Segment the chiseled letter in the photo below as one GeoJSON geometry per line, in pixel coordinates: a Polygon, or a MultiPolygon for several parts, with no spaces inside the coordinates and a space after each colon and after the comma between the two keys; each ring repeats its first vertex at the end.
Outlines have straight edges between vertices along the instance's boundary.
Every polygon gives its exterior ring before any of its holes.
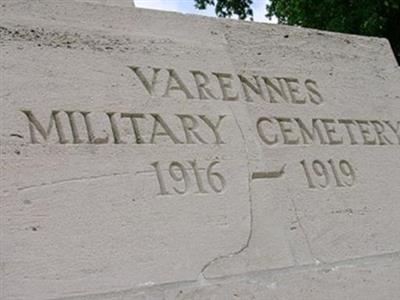
{"type": "Polygon", "coordinates": [[[291,136],[290,138],[289,134],[293,134],[292,119],[288,118],[276,118],[280,127],[282,134],[284,138],[284,143],[293,145],[295,144],[299,144],[299,138],[291,139],[291,136]]]}
{"type": "Polygon", "coordinates": [[[246,100],[246,101],[250,102],[254,101],[253,100],[250,96],[249,90],[251,90],[256,94],[260,96],[263,100],[266,100],[264,92],[260,84],[259,77],[257,76],[252,76],[255,80],[255,84],[254,84],[248,79],[242,75],[238,75],[240,81],[242,85],[246,100]]]}
{"type": "Polygon", "coordinates": [[[311,124],[311,129],[307,128],[306,124],[299,118],[294,118],[294,119],[298,126],[303,139],[303,143],[305,144],[316,143],[316,138],[318,135],[319,141],[320,139],[320,144],[327,144],[317,123],[318,119],[312,119],[311,124]]]}
{"type": "Polygon", "coordinates": [[[234,95],[230,94],[230,90],[233,90],[232,83],[233,78],[231,74],[225,73],[211,73],[217,77],[222,93],[223,97],[223,100],[231,101],[235,101],[239,99],[239,96],[237,92],[234,95]]]}
{"type": "Polygon", "coordinates": [[[299,88],[299,83],[298,79],[294,78],[282,78],[286,83],[292,102],[292,103],[299,104],[304,104],[306,101],[306,97],[301,95],[299,88]]]}
{"type": "Polygon", "coordinates": [[[189,144],[195,144],[194,140],[192,139],[192,135],[198,139],[201,143],[206,144],[208,143],[199,135],[199,134],[196,130],[198,129],[199,125],[197,121],[193,116],[189,115],[177,115],[180,119],[183,127],[186,139],[186,143],[189,144]]]}
{"type": "Polygon", "coordinates": [[[131,121],[132,126],[135,137],[136,143],[139,144],[143,144],[144,142],[142,136],[141,136],[138,123],[136,119],[138,118],[142,119],[146,117],[145,116],[144,114],[132,113],[121,113],[121,118],[129,118],[131,121]]]}
{"type": "Polygon", "coordinates": [[[277,143],[278,141],[278,139],[277,134],[274,134],[274,136],[272,140],[267,137],[261,127],[262,122],[267,122],[271,124],[273,124],[273,123],[270,119],[265,117],[262,117],[258,119],[257,124],[257,131],[262,141],[268,145],[273,145],[277,143]]]}
{"type": "Polygon", "coordinates": [[[105,137],[96,137],[94,131],[92,123],[89,117],[90,112],[81,112],[83,111],[79,112],[83,115],[85,123],[89,141],[89,143],[94,144],[107,144],[109,140],[109,137],[107,133],[105,137]]]}
{"type": "Polygon", "coordinates": [[[347,131],[350,141],[351,145],[355,145],[358,144],[358,143],[352,130],[351,125],[355,125],[354,121],[349,119],[339,119],[338,122],[339,124],[343,124],[345,127],[347,131]]]}
{"type": "Polygon", "coordinates": [[[387,137],[384,133],[385,132],[385,128],[383,124],[379,121],[375,120],[369,122],[373,125],[373,126],[377,135],[379,142],[380,145],[387,145],[385,144],[393,145],[393,142],[389,139],[387,137]],[[385,142],[386,140],[386,143],[385,142]]]}
{"type": "Polygon", "coordinates": [[[155,137],[158,136],[167,136],[176,144],[183,144],[175,135],[173,132],[161,117],[160,115],[156,114],[151,114],[151,115],[154,119],[154,123],[150,142],[151,144],[155,144],[155,137]],[[159,126],[163,127],[163,131],[158,131],[159,126]]]}
{"type": "Polygon", "coordinates": [[[128,66],[130,69],[134,71],[134,72],[142,83],[150,95],[153,95],[155,91],[155,85],[157,81],[158,72],[161,70],[158,68],[152,68],[153,70],[153,74],[151,82],[146,78],[140,68],[135,66],[128,66]]]}
{"type": "Polygon", "coordinates": [[[331,119],[320,119],[324,127],[326,134],[328,138],[329,142],[330,145],[334,145],[343,144],[343,137],[336,137],[334,136],[338,134],[335,127],[336,123],[335,120],[331,119]]]}
{"type": "Polygon", "coordinates": [[[40,134],[45,141],[47,141],[52,129],[54,122],[58,136],[60,144],[65,144],[69,142],[66,138],[63,129],[61,122],[58,115],[61,111],[53,111],[51,112],[49,124],[46,130],[33,114],[30,110],[22,110],[22,114],[23,112],[27,118],[29,122],[29,127],[31,139],[31,143],[39,143],[39,142],[36,136],[36,130],[40,134]]]}
{"type": "Polygon", "coordinates": [[[109,119],[113,136],[114,138],[114,143],[117,144],[126,144],[124,143],[126,142],[122,141],[120,132],[119,128],[118,123],[115,117],[116,112],[106,112],[107,115],[109,119]]]}
{"type": "Polygon", "coordinates": [[[204,115],[199,115],[199,118],[205,122],[207,126],[211,129],[215,137],[215,144],[224,144],[224,142],[221,138],[220,135],[217,130],[219,129],[220,124],[222,120],[226,115],[221,115],[218,117],[218,121],[214,125],[211,120],[210,120],[204,115]]]}
{"type": "Polygon", "coordinates": [[[73,143],[76,144],[80,144],[84,142],[82,139],[80,139],[78,127],[76,123],[75,114],[73,114],[77,112],[71,111],[65,111],[65,112],[68,116],[69,121],[72,133],[73,139],[73,143]]]}
{"type": "Polygon", "coordinates": [[[187,99],[192,99],[194,98],[187,87],[186,87],[184,83],[178,75],[176,71],[173,69],[168,69],[169,75],[166,89],[164,94],[163,97],[169,97],[170,95],[170,91],[176,90],[177,91],[182,91],[185,95],[187,99]],[[173,85],[173,80],[175,83],[175,85],[173,85]]]}
{"type": "Polygon", "coordinates": [[[305,85],[308,91],[308,95],[311,102],[317,105],[321,104],[323,101],[322,95],[320,93],[317,89],[317,84],[314,80],[308,79],[306,80],[305,81],[305,85]]]}
{"type": "Polygon", "coordinates": [[[265,84],[266,85],[270,100],[271,103],[278,103],[278,102],[275,97],[275,94],[279,95],[285,102],[289,103],[289,100],[285,92],[283,84],[283,79],[281,78],[275,78],[279,85],[279,87],[272,82],[272,80],[266,77],[262,77],[263,80],[265,84]]]}
{"type": "Polygon", "coordinates": [[[389,122],[391,121],[384,121],[386,125],[387,124],[390,127],[392,131],[396,134],[399,144],[400,146],[400,121],[397,121],[397,128],[393,125],[389,122]]]}
{"type": "Polygon", "coordinates": [[[371,139],[372,135],[369,123],[368,121],[360,120],[356,120],[356,122],[358,125],[361,135],[362,136],[364,141],[364,145],[376,145],[376,140],[375,136],[371,139]]]}
{"type": "Polygon", "coordinates": [[[200,100],[201,99],[208,99],[207,94],[210,98],[214,99],[218,98],[213,94],[211,89],[206,86],[210,83],[208,76],[204,73],[200,71],[190,71],[192,74],[194,78],[197,88],[200,100]]]}

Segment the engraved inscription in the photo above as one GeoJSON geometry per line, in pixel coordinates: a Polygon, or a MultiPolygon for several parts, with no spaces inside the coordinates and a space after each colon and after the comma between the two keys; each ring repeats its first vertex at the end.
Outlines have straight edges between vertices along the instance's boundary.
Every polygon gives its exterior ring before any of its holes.
{"type": "Polygon", "coordinates": [[[187,194],[193,185],[195,194],[206,194],[211,192],[222,193],[226,186],[226,181],[223,175],[216,170],[219,161],[214,161],[210,164],[208,166],[206,170],[198,167],[196,160],[187,162],[190,167],[186,168],[184,164],[177,161],[174,161],[170,163],[167,170],[165,171],[161,168],[159,160],[151,164],[155,171],[159,187],[159,191],[158,195],[170,195],[174,193],[182,195],[187,194]],[[166,180],[165,175],[168,171],[168,181],[166,180]],[[175,183],[177,185],[172,185],[171,183],[175,183]]]}
{"type": "Polygon", "coordinates": [[[350,187],[354,185],[356,177],[355,172],[353,168],[350,163],[346,160],[340,160],[339,163],[335,163],[331,158],[326,163],[321,161],[317,159],[317,160],[312,161],[310,165],[305,159],[300,162],[303,168],[304,172],[309,188],[314,189],[318,187],[321,188],[328,188],[329,186],[344,187],[350,187]]]}
{"type": "Polygon", "coordinates": [[[128,66],[134,73],[149,95],[163,97],[183,97],[187,99],[209,99],[229,101],[246,101],[248,102],[261,101],[268,103],[299,104],[309,104],[318,105],[324,102],[322,95],[315,80],[309,79],[301,80],[297,78],[289,77],[271,77],[247,74],[235,74],[219,72],[214,72],[208,73],[198,70],[190,70],[180,75],[175,69],[149,68],[142,68],[138,66],[128,66]]]}
{"type": "MultiPolygon", "coordinates": [[[[98,112],[78,110],[52,110],[47,118],[39,117],[30,110],[21,110],[26,119],[32,144],[88,144],[99,145],[103,144],[136,145],[221,145],[226,143],[223,133],[227,130],[227,116],[223,114],[217,115],[191,114],[186,112],[171,114],[163,114],[147,112],[120,112],[112,111],[98,112]]],[[[236,74],[225,72],[207,72],[196,69],[184,71],[171,68],[128,66],[139,85],[150,97],[195,99],[236,102],[243,101],[249,105],[253,102],[286,105],[312,105],[317,108],[326,101],[316,81],[310,78],[287,76],[265,76],[252,74],[247,71],[236,74]]],[[[317,145],[324,146],[400,146],[400,121],[383,119],[337,118],[316,118],[306,119],[290,116],[268,116],[258,117],[254,122],[254,131],[261,143],[269,147],[317,145]]],[[[226,188],[226,179],[218,170],[219,160],[201,168],[195,160],[185,162],[173,161],[162,167],[162,163],[158,161],[151,164],[155,172],[159,188],[159,195],[184,195],[191,192],[198,194],[223,193],[226,188]]],[[[330,187],[352,187],[356,181],[356,171],[348,160],[335,161],[331,159],[323,161],[317,159],[310,162],[304,160],[300,162],[309,189],[326,189],[330,187]]],[[[251,173],[251,179],[284,178],[286,164],[282,162],[281,170],[251,173]]],[[[242,135],[246,139],[247,130],[242,135]]]]}
{"type": "Polygon", "coordinates": [[[387,120],[362,120],[340,119],[334,119],[314,118],[310,121],[305,121],[299,118],[275,117],[261,117],[256,122],[256,126],[257,132],[262,142],[269,146],[280,145],[307,145],[311,144],[316,145],[375,145],[379,146],[396,145],[400,145],[400,121],[395,122],[387,120]]]}
{"type": "Polygon", "coordinates": [[[221,125],[226,115],[211,116],[205,115],[175,114],[173,121],[168,121],[164,116],[155,113],[105,112],[98,113],[83,111],[51,111],[49,121],[47,127],[35,116],[31,110],[23,110],[22,113],[26,116],[28,123],[31,141],[32,144],[48,143],[52,141],[62,144],[105,144],[109,143],[118,144],[158,144],[162,141],[172,144],[225,144],[221,134],[221,125]],[[121,130],[121,125],[126,125],[127,121],[131,128],[131,136],[130,140],[122,135],[121,130]],[[102,136],[98,136],[95,132],[105,132],[102,136]],[[102,124],[100,128],[95,128],[94,124],[102,124]],[[144,132],[150,132],[150,134],[145,135],[144,132]],[[95,118],[98,122],[93,122],[95,118]]]}

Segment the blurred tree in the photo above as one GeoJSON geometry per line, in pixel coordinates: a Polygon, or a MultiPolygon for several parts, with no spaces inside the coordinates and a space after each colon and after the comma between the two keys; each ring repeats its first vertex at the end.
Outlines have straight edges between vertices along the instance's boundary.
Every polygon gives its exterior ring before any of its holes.
{"type": "MultiPolygon", "coordinates": [[[[391,44],[398,61],[400,63],[400,0],[272,0],[266,6],[266,17],[271,19],[274,15],[278,20],[278,23],[338,32],[384,37],[388,38],[391,44]]],[[[216,15],[222,17],[229,17],[236,15],[241,19],[248,19],[252,20],[253,12],[251,8],[253,0],[195,0],[195,6],[199,9],[205,9],[208,5],[215,6],[216,15]]]]}
{"type": "Polygon", "coordinates": [[[195,7],[199,9],[206,9],[208,5],[215,6],[215,11],[217,16],[222,17],[230,17],[233,15],[237,15],[239,19],[243,20],[247,18],[253,19],[253,12],[251,8],[252,0],[215,0],[217,1],[211,0],[195,0],[195,7]]]}

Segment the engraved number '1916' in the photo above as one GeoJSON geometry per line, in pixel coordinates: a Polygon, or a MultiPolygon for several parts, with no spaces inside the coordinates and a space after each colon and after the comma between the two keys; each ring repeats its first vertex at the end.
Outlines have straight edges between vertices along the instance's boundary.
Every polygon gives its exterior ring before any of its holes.
{"type": "Polygon", "coordinates": [[[301,161],[307,181],[309,188],[313,189],[318,187],[322,188],[326,188],[333,184],[339,187],[352,187],[355,183],[355,173],[353,168],[349,162],[345,160],[340,160],[339,163],[335,163],[332,159],[328,159],[327,163],[317,160],[312,161],[311,166],[304,160],[301,161]]]}
{"type": "MultiPolygon", "coordinates": [[[[171,179],[176,182],[181,183],[179,187],[173,186],[172,188],[175,193],[183,195],[187,193],[192,183],[192,179],[194,176],[195,184],[197,189],[196,193],[201,194],[205,194],[209,192],[204,183],[202,175],[197,165],[196,161],[187,161],[191,168],[186,168],[182,163],[175,161],[169,164],[168,172],[171,179]],[[189,173],[189,169],[193,171],[193,176],[189,173]]],[[[219,193],[223,192],[226,184],[225,178],[219,173],[212,169],[220,162],[214,160],[208,167],[206,171],[206,176],[208,185],[214,192],[219,193]]],[[[158,161],[151,164],[155,169],[160,190],[159,195],[171,195],[170,189],[167,188],[165,178],[159,163],[158,161]]]]}

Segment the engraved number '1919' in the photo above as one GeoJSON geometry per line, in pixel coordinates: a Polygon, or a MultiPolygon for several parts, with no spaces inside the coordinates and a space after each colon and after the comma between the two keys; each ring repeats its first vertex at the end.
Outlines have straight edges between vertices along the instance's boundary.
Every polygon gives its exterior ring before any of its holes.
{"type": "Polygon", "coordinates": [[[332,159],[328,159],[327,163],[317,160],[312,161],[311,166],[304,160],[301,161],[307,181],[309,188],[314,189],[318,187],[322,188],[326,188],[333,184],[339,187],[352,187],[355,183],[355,173],[353,168],[349,162],[345,160],[340,160],[339,163],[335,163],[332,159]]]}

